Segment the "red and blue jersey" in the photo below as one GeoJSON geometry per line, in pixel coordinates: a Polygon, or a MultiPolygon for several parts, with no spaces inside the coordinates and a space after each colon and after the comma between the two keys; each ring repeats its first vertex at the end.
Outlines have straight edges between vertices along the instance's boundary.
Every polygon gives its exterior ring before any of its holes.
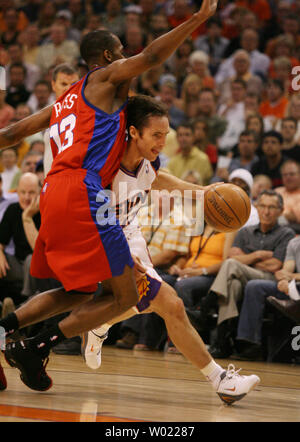
{"type": "Polygon", "coordinates": [[[88,76],[92,71],[82,79],[70,87],[67,92],[54,103],[50,123],[50,133],[51,147],[54,160],[49,174],[52,175],[65,169],[85,169],[99,175],[101,179],[101,186],[105,187],[110,183],[117,172],[126,146],[126,136],[127,107],[125,102],[122,107],[112,114],[108,114],[90,103],[86,98],[84,92],[88,76]]]}

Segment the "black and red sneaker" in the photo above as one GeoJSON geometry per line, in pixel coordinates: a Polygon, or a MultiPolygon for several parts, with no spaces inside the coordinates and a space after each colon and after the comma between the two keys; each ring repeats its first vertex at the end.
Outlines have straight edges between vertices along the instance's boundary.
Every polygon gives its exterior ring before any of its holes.
{"type": "Polygon", "coordinates": [[[4,354],[7,362],[11,367],[15,367],[19,369],[22,382],[31,389],[39,391],[45,391],[51,388],[52,384],[52,379],[48,375],[45,370],[49,357],[43,358],[35,353],[22,341],[12,342],[7,344],[4,354]]]}
{"type": "Polygon", "coordinates": [[[6,389],[7,387],[7,382],[6,377],[4,373],[3,367],[2,366],[0,361],[0,391],[2,391],[6,389]]]}

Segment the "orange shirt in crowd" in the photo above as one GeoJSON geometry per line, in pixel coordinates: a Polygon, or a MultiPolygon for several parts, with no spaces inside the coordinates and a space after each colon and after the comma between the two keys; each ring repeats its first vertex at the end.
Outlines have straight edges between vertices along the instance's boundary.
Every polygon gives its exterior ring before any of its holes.
{"type": "Polygon", "coordinates": [[[270,20],[271,16],[271,10],[269,4],[267,0],[240,0],[236,2],[236,6],[238,6],[243,7],[252,11],[261,21],[265,21],[270,20]]]}
{"type": "Polygon", "coordinates": [[[185,268],[190,268],[195,263],[200,267],[208,267],[215,264],[221,263],[223,259],[223,254],[225,239],[225,233],[217,233],[209,238],[206,243],[206,237],[197,236],[192,238],[190,245],[190,252],[191,256],[185,265],[185,268]],[[201,243],[202,249],[198,257],[197,256],[199,249],[201,243]],[[201,237],[202,239],[202,245],[201,242],[201,237]]]}
{"type": "MultiPolygon", "coordinates": [[[[18,16],[17,31],[21,32],[22,31],[28,26],[29,22],[24,12],[23,11],[19,11],[18,16]]],[[[7,31],[7,26],[3,16],[3,12],[0,12],[0,31],[3,32],[7,31]]]]}
{"type": "Polygon", "coordinates": [[[264,117],[269,116],[273,116],[280,119],[284,118],[287,106],[289,102],[289,101],[286,97],[282,97],[279,101],[277,105],[273,106],[271,105],[269,101],[265,101],[261,103],[259,110],[260,114],[264,117]]]}

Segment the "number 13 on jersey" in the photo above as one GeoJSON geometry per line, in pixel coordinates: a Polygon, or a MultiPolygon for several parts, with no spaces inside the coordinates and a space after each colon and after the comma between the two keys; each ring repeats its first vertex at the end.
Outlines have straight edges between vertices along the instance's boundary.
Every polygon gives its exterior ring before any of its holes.
{"type": "Polygon", "coordinates": [[[73,132],[76,124],[76,117],[73,113],[64,118],[58,123],[53,124],[50,128],[50,138],[52,138],[56,145],[59,153],[63,152],[66,149],[72,146],[73,142],[74,136],[73,132]]]}

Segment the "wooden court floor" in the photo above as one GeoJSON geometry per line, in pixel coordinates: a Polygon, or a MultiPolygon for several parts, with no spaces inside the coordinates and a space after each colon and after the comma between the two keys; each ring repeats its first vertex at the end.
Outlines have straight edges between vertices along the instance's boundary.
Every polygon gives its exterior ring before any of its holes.
{"type": "Polygon", "coordinates": [[[10,368],[1,358],[8,380],[8,389],[0,393],[0,422],[47,422],[51,421],[68,422],[132,422],[136,421],[163,422],[300,422],[300,366],[259,362],[242,362],[226,360],[218,361],[225,367],[230,363],[234,363],[236,368],[243,367],[242,374],[257,373],[261,379],[261,384],[247,397],[232,406],[225,406],[201,374],[181,355],[165,354],[161,352],[136,352],[128,350],[121,350],[108,346],[104,346],[102,369],[95,371],[88,369],[80,356],[64,356],[52,354],[47,369],[54,382],[53,387],[47,392],[41,393],[30,390],[20,381],[17,370],[10,368]]]}

